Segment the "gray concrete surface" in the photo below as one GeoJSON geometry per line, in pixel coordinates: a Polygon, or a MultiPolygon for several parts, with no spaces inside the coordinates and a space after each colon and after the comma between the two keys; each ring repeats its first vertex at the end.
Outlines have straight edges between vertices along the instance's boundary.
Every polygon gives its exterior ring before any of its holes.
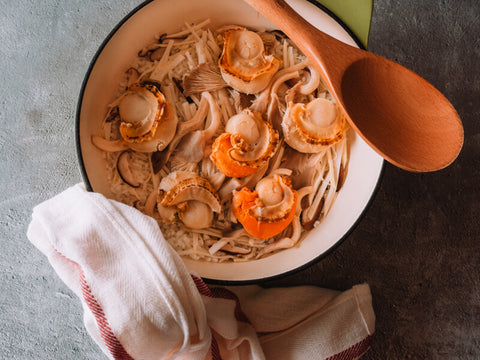
{"type": "MultiPolygon", "coordinates": [[[[370,50],[391,58],[414,70],[429,80],[450,99],[463,119],[465,130],[465,146],[458,160],[445,170],[428,174],[411,174],[387,164],[378,193],[363,220],[347,240],[330,256],[305,271],[268,284],[273,287],[308,283],[342,290],[365,280],[371,285],[377,318],[377,332],[373,346],[365,359],[480,359],[480,226],[479,222],[480,116],[480,3],[476,0],[376,0],[370,39],[370,50]]],[[[118,21],[141,1],[22,0],[14,1],[0,0],[0,197],[0,285],[0,359],[103,359],[103,355],[86,333],[79,301],[57,277],[45,258],[28,241],[25,235],[33,206],[80,181],[74,143],[74,118],[78,93],[90,60],[101,42],[118,21]]]]}

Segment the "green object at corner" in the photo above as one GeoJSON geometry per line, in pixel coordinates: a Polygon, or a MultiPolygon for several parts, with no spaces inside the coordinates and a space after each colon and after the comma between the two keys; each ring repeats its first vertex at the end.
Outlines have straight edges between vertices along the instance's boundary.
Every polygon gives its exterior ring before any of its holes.
{"type": "Polygon", "coordinates": [[[361,43],[367,48],[373,7],[373,0],[316,0],[323,5],[338,17],[356,36],[361,43]]]}

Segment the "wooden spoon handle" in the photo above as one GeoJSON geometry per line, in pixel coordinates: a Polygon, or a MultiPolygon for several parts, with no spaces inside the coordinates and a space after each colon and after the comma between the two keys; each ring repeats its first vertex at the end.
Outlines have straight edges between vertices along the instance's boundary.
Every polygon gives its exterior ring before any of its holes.
{"type": "Polygon", "coordinates": [[[321,72],[324,79],[330,87],[335,87],[339,82],[342,77],[345,70],[351,63],[363,55],[363,51],[346,44],[321,31],[308,22],[294,10],[283,0],[243,0],[247,3],[277,26],[281,30],[287,35],[321,72]]]}
{"type": "Polygon", "coordinates": [[[299,33],[297,36],[304,37],[308,37],[306,34],[319,31],[315,27],[308,22],[291,8],[284,0],[243,0],[264,16],[271,21],[289,37],[296,37],[295,35],[299,33]]]}

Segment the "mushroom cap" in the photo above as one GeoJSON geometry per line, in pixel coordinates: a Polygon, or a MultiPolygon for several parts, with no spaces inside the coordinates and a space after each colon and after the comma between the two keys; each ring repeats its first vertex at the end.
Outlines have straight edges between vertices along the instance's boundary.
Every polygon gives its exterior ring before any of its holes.
{"type": "Polygon", "coordinates": [[[289,102],[282,121],[282,128],[286,143],[296,150],[305,153],[314,153],[322,151],[325,147],[334,144],[343,138],[346,122],[343,114],[336,103],[324,98],[317,98],[306,104],[289,102]]]}
{"type": "Polygon", "coordinates": [[[266,56],[262,38],[256,33],[243,28],[238,28],[224,32],[224,44],[222,54],[219,60],[219,65],[223,78],[227,84],[240,92],[248,94],[255,94],[265,89],[273,76],[278,70],[282,61],[272,55],[266,56]]]}
{"type": "Polygon", "coordinates": [[[132,170],[131,164],[133,161],[133,153],[131,150],[127,150],[120,153],[117,159],[116,167],[118,175],[119,175],[123,182],[134,188],[140,187],[142,183],[141,181],[132,170]]]}
{"type": "Polygon", "coordinates": [[[206,91],[215,91],[227,87],[228,85],[223,79],[219,69],[215,64],[209,63],[201,63],[184,76],[183,81],[184,95],[189,96],[196,93],[200,93],[206,91]]]}

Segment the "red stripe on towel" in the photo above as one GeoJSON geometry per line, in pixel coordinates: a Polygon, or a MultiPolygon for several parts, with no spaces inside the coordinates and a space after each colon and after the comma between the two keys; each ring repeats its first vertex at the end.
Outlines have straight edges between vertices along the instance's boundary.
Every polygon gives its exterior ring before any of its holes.
{"type": "Polygon", "coordinates": [[[78,268],[80,274],[79,279],[82,291],[82,294],[87,305],[94,316],[98,327],[99,332],[105,344],[115,360],[134,360],[126,351],[113,333],[107,320],[103,310],[94,297],[89,286],[86,281],[83,270],[79,264],[68,258],[56,249],[57,248],[52,247],[56,253],[72,263],[78,268]]]}
{"type": "MultiPolygon", "coordinates": [[[[201,295],[214,298],[216,296],[214,296],[209,288],[204,281],[200,278],[193,275],[191,275],[191,277],[197,289],[201,295]]],[[[218,344],[214,336],[213,332],[210,333],[212,337],[210,350],[211,352],[212,360],[222,360],[219,349],[218,344]]]]}
{"type": "Polygon", "coordinates": [[[86,281],[84,274],[80,266],[77,265],[80,271],[80,282],[84,299],[90,310],[94,314],[100,334],[105,344],[115,360],[134,360],[126,351],[113,333],[110,327],[103,310],[94,297],[89,286],[86,281]]]}
{"type": "MultiPolygon", "coordinates": [[[[234,315],[237,321],[251,323],[241,309],[239,300],[237,296],[233,293],[225,288],[217,287],[210,289],[207,285],[201,278],[191,275],[192,278],[200,294],[207,297],[214,298],[219,298],[224,299],[231,300],[235,301],[234,315]]],[[[220,352],[215,338],[212,332],[212,337],[211,352],[213,360],[221,360],[220,352]]]]}
{"type": "Polygon", "coordinates": [[[212,332],[211,350],[212,360],[222,360],[219,349],[218,344],[212,332]]]}
{"type": "Polygon", "coordinates": [[[214,295],[214,297],[219,298],[234,300],[235,302],[235,310],[234,314],[237,321],[245,322],[250,324],[249,320],[242,310],[240,304],[238,297],[235,294],[224,288],[217,288],[219,287],[211,289],[211,290],[214,295]]]}
{"type": "Polygon", "coordinates": [[[220,287],[215,287],[210,289],[202,279],[191,274],[191,276],[200,294],[208,297],[226,299],[235,301],[235,307],[234,314],[237,321],[245,322],[250,324],[250,322],[246,315],[242,311],[238,297],[232,292],[224,288],[220,287]]]}
{"type": "Polygon", "coordinates": [[[191,276],[192,278],[197,288],[197,289],[200,293],[202,295],[209,297],[214,297],[210,290],[210,289],[202,279],[196,276],[192,275],[191,276]]]}
{"type": "Polygon", "coordinates": [[[370,347],[372,343],[373,339],[373,334],[366,337],[366,338],[347,349],[326,359],[327,360],[350,360],[357,359],[365,353],[370,347]]]}

